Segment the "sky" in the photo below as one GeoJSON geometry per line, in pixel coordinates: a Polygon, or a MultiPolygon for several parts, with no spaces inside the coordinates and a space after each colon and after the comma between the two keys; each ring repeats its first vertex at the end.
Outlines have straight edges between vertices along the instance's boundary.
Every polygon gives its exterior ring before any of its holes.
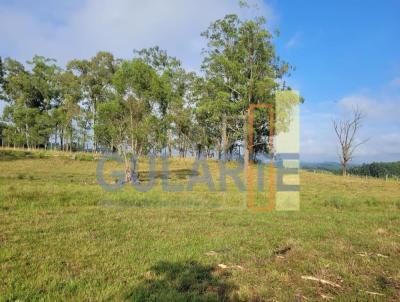
{"type": "Polygon", "coordinates": [[[355,154],[354,162],[389,161],[400,160],[400,0],[348,0],[324,1],[302,0],[254,0],[250,2],[257,7],[243,11],[239,8],[237,0],[146,0],[35,0],[16,0],[12,1],[0,0],[0,56],[26,61],[36,54],[54,58],[62,65],[74,58],[89,58],[100,50],[112,51],[117,57],[132,58],[132,50],[158,45],[172,55],[180,58],[187,69],[198,71],[201,63],[201,51],[205,46],[205,41],[200,35],[212,21],[222,17],[228,13],[236,13],[245,18],[260,15],[266,16],[269,30],[281,32],[274,40],[278,55],[295,68],[286,81],[304,97],[305,102],[301,107],[301,160],[310,162],[337,161],[337,144],[331,120],[347,118],[356,105],[366,114],[359,140],[369,139],[355,154]]]}

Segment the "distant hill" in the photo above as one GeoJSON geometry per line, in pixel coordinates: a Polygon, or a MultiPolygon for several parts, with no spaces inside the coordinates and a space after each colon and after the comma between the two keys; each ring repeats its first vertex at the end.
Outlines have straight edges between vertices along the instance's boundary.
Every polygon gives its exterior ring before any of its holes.
{"type": "Polygon", "coordinates": [[[322,170],[334,172],[338,171],[341,169],[341,165],[339,163],[335,162],[322,162],[318,163],[306,162],[301,162],[301,168],[307,170],[322,170]]]}
{"type": "MultiPolygon", "coordinates": [[[[373,177],[382,178],[386,177],[386,175],[390,177],[400,177],[400,161],[395,162],[375,162],[368,164],[363,164],[359,165],[353,164],[349,166],[348,173],[352,175],[369,176],[373,177]]],[[[318,163],[302,162],[301,164],[301,168],[307,170],[312,170],[329,171],[335,173],[341,173],[341,165],[336,162],[322,162],[318,163]]]]}

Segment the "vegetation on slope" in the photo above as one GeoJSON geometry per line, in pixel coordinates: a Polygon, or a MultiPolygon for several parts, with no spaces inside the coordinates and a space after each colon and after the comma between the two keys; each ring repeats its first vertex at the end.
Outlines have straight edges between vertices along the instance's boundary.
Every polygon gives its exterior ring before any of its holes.
{"type": "Polygon", "coordinates": [[[350,173],[355,175],[370,176],[380,178],[384,178],[387,176],[395,176],[400,177],[400,161],[396,162],[374,162],[369,164],[365,164],[351,168],[349,171],[350,173]]]}
{"type": "MultiPolygon", "coordinates": [[[[200,186],[195,188],[195,192],[163,192],[158,178],[156,188],[144,194],[128,186],[114,193],[106,192],[98,185],[95,176],[96,162],[73,160],[67,156],[51,156],[42,158],[29,158],[0,161],[0,300],[87,300],[174,301],[268,301],[319,300],[329,297],[336,300],[347,301],[356,299],[394,301],[398,298],[400,287],[400,194],[398,182],[301,172],[301,210],[297,212],[277,212],[255,213],[245,209],[245,195],[233,190],[231,181],[226,192],[211,192],[200,186]],[[301,277],[313,277],[329,281],[340,287],[333,286],[301,277]]],[[[193,165],[192,160],[172,159],[170,180],[175,183],[185,183],[193,165]]],[[[209,161],[210,170],[214,178],[218,179],[217,162],[209,161]]],[[[119,167],[112,162],[106,164],[106,175],[119,167]]],[[[145,164],[140,162],[139,174],[145,175],[145,164]]]]}

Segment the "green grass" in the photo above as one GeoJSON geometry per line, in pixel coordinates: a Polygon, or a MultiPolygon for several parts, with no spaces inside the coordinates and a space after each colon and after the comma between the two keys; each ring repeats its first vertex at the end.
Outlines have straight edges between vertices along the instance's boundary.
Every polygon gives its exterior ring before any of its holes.
{"type": "MultiPolygon", "coordinates": [[[[328,297],[338,301],[396,301],[400,295],[400,182],[316,174],[301,172],[301,210],[297,212],[251,212],[246,209],[245,193],[237,191],[230,180],[227,192],[208,192],[204,186],[196,186],[193,192],[162,192],[158,174],[156,187],[151,192],[141,193],[128,186],[114,193],[104,191],[97,183],[95,175],[97,161],[73,159],[69,154],[47,152],[41,157],[35,152],[17,156],[0,150],[0,301],[56,301],[60,300],[87,301],[122,300],[135,301],[294,301],[321,300],[328,297]],[[340,284],[339,288],[300,278],[304,276],[312,276],[340,284]],[[287,252],[276,252],[290,246],[287,252]],[[217,264],[224,264],[228,268],[221,268],[217,264]]],[[[170,182],[186,183],[192,167],[192,161],[175,159],[171,163],[170,182]]],[[[218,180],[217,163],[210,161],[213,178],[218,180]]],[[[106,163],[107,175],[118,167],[115,163],[106,163]]],[[[141,173],[141,179],[146,180],[146,173],[141,173]]],[[[146,169],[145,163],[141,163],[141,171],[146,169]]]]}

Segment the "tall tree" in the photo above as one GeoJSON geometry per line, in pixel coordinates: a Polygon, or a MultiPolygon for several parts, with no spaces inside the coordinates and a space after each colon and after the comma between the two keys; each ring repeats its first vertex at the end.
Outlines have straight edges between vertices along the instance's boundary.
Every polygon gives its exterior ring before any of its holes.
{"type": "Polygon", "coordinates": [[[0,100],[4,99],[6,97],[2,94],[4,93],[5,85],[5,81],[6,81],[5,77],[5,73],[3,61],[0,55],[0,100]]]}
{"type": "MultiPolygon", "coordinates": [[[[94,128],[97,120],[97,108],[99,104],[107,101],[112,93],[112,79],[114,74],[118,68],[120,61],[115,59],[111,53],[102,51],[97,53],[94,57],[89,60],[72,60],[67,65],[67,69],[78,75],[82,86],[82,91],[86,102],[85,106],[87,106],[92,114],[87,118],[91,118],[92,127],[94,128]]],[[[96,134],[95,132],[92,139],[93,141],[93,150],[97,151],[97,141],[96,134]]]]}
{"type": "Polygon", "coordinates": [[[1,147],[5,146],[5,145],[7,142],[7,124],[1,121],[0,122],[0,145],[1,147]]]}
{"type": "Polygon", "coordinates": [[[68,148],[72,152],[73,144],[74,132],[76,128],[75,124],[79,121],[79,118],[81,114],[81,107],[78,105],[82,98],[82,93],[78,77],[74,75],[71,71],[66,71],[59,75],[60,102],[56,109],[59,124],[61,128],[62,136],[66,135],[69,141],[68,148]]]}
{"type": "Polygon", "coordinates": [[[114,76],[113,83],[119,98],[126,102],[127,115],[129,119],[129,144],[134,155],[139,155],[146,151],[149,134],[149,128],[151,120],[152,110],[156,104],[154,96],[154,87],[157,81],[157,74],[153,68],[140,59],[134,59],[131,61],[124,61],[119,69],[114,76]]]}
{"type": "Polygon", "coordinates": [[[98,122],[95,126],[94,130],[96,131],[99,142],[105,145],[116,147],[121,155],[123,156],[125,168],[125,181],[129,183],[132,179],[133,170],[132,169],[130,160],[128,156],[129,136],[129,127],[130,121],[129,116],[125,113],[128,111],[127,104],[121,97],[117,96],[109,102],[99,104],[98,111],[98,122]]]}
{"type": "Polygon", "coordinates": [[[24,137],[24,145],[28,148],[35,147],[39,145],[46,146],[48,142],[51,131],[51,122],[49,115],[53,102],[59,96],[54,82],[60,69],[54,64],[54,60],[43,58],[45,57],[36,56],[27,64],[31,65],[31,71],[27,70],[21,63],[11,59],[6,59],[5,64],[5,74],[4,89],[5,99],[8,104],[3,113],[3,118],[16,129],[16,144],[21,145],[20,137],[24,137]]]}
{"type": "MultiPolygon", "coordinates": [[[[288,72],[289,66],[285,63],[280,61],[276,54],[272,41],[273,36],[265,27],[266,20],[262,17],[241,21],[237,15],[228,15],[221,19],[213,22],[207,30],[202,34],[208,41],[208,46],[202,67],[206,75],[206,79],[214,86],[214,97],[203,100],[213,104],[205,107],[213,107],[213,114],[218,116],[221,126],[221,139],[225,153],[228,146],[227,139],[229,131],[237,132],[237,121],[241,119],[241,128],[245,130],[239,136],[244,143],[244,160],[246,166],[250,157],[249,150],[262,146],[266,149],[265,137],[269,136],[270,127],[266,118],[261,118],[267,116],[266,112],[257,115],[254,128],[256,132],[254,146],[249,146],[247,134],[248,109],[250,104],[274,104],[274,92],[279,89],[278,79],[288,72]],[[229,125],[229,119],[234,123],[229,125]],[[230,115],[231,119],[225,118],[230,115]]],[[[238,135],[232,135],[236,140],[238,135]]]]}
{"type": "MultiPolygon", "coordinates": [[[[158,77],[153,88],[154,94],[154,98],[157,99],[158,107],[157,109],[159,118],[158,123],[159,131],[157,131],[157,140],[159,143],[159,149],[167,149],[170,156],[174,147],[182,149],[188,135],[181,131],[187,128],[183,125],[191,122],[186,120],[191,117],[190,100],[189,95],[192,82],[195,76],[194,73],[189,73],[184,70],[181,63],[177,58],[169,56],[165,50],[161,50],[157,45],[156,47],[135,51],[136,55],[154,69],[158,75],[158,77]],[[173,146],[174,137],[176,142],[180,146],[173,146]]],[[[184,155],[183,150],[180,155],[184,155]]]]}

